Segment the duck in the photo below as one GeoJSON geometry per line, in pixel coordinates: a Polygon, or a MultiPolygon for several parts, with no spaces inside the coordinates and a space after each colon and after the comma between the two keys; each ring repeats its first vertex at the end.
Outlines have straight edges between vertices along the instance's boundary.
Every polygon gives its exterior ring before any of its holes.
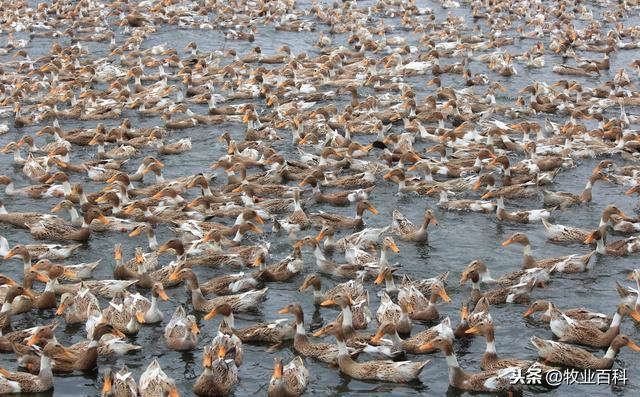
{"type": "Polygon", "coordinates": [[[574,273],[575,272],[588,270],[591,260],[594,256],[593,251],[584,255],[573,255],[547,258],[540,260],[535,260],[532,254],[531,245],[527,236],[524,233],[518,232],[512,235],[500,245],[504,247],[508,246],[514,243],[520,244],[524,247],[522,265],[522,269],[541,268],[564,272],[574,273]]]}
{"type": "Polygon", "coordinates": [[[165,328],[164,333],[165,343],[170,349],[180,351],[187,351],[192,350],[198,345],[198,335],[200,331],[194,316],[186,314],[184,307],[180,305],[176,309],[170,321],[165,328]]]}
{"type": "Polygon", "coordinates": [[[14,301],[18,296],[23,295],[31,299],[35,299],[35,295],[31,292],[21,286],[16,285],[11,287],[7,292],[4,299],[4,302],[0,311],[0,330],[6,330],[10,328],[11,324],[11,319],[13,310],[12,306],[14,301]]]}
{"type": "Polygon", "coordinates": [[[298,302],[287,306],[278,311],[279,314],[291,314],[295,316],[296,327],[293,346],[295,352],[305,357],[309,357],[324,363],[335,366],[338,366],[338,349],[335,344],[321,343],[312,343],[309,339],[307,335],[304,323],[304,314],[302,308],[298,302]]]}
{"type": "Polygon", "coordinates": [[[213,396],[228,395],[231,391],[238,381],[238,369],[235,364],[234,360],[225,358],[227,353],[225,346],[220,346],[217,351],[215,361],[213,358],[213,352],[210,346],[205,346],[204,350],[203,361],[204,371],[196,380],[193,387],[193,392],[200,396],[213,396]]]}
{"type": "Polygon", "coordinates": [[[449,303],[451,300],[446,292],[443,284],[439,282],[434,282],[430,290],[430,295],[428,299],[414,286],[406,287],[400,287],[398,295],[398,302],[408,308],[409,316],[412,320],[423,321],[433,321],[439,319],[440,315],[435,304],[436,304],[438,297],[449,303]]]}
{"type": "Polygon", "coordinates": [[[553,224],[547,219],[541,219],[544,226],[545,230],[547,234],[547,238],[551,241],[558,242],[582,242],[587,239],[587,238],[591,231],[585,229],[569,226],[558,224],[553,224]]]}
{"type": "Polygon", "coordinates": [[[640,352],[640,347],[626,335],[620,334],[613,338],[604,356],[599,357],[584,349],[576,346],[561,342],[550,340],[546,340],[536,336],[532,336],[530,341],[538,351],[538,355],[548,363],[553,364],[577,368],[590,369],[607,369],[613,366],[615,359],[621,348],[626,346],[637,352],[640,352]]]}
{"type": "Polygon", "coordinates": [[[359,297],[364,295],[366,291],[359,277],[352,279],[340,284],[335,285],[334,287],[326,291],[322,291],[322,283],[320,275],[313,273],[307,276],[297,291],[301,292],[312,286],[313,290],[314,304],[319,307],[323,301],[334,298],[336,294],[341,293],[347,294],[353,297],[359,297]]]}
{"type": "Polygon", "coordinates": [[[519,223],[523,223],[538,222],[547,219],[551,216],[551,211],[546,209],[529,210],[525,211],[508,212],[505,208],[504,203],[504,199],[502,196],[498,196],[496,200],[496,216],[499,221],[507,221],[519,223]]]}
{"type": "Polygon", "coordinates": [[[40,240],[45,239],[66,241],[70,240],[83,242],[89,240],[91,233],[89,226],[94,219],[97,219],[104,224],[108,224],[109,220],[102,214],[95,210],[88,210],[83,216],[83,222],[81,228],[77,228],[70,224],[55,221],[51,219],[44,219],[37,222],[28,224],[27,227],[33,238],[40,240]]]}
{"type": "MultiPolygon", "coordinates": [[[[60,197],[64,196],[65,192],[62,185],[40,184],[42,185],[32,185],[20,188],[15,188],[13,180],[11,177],[4,175],[0,175],[0,185],[5,185],[5,194],[8,196],[19,196],[31,198],[43,198],[60,197]]],[[[69,194],[70,192],[70,184],[69,186],[69,194]]]]}
{"type": "Polygon", "coordinates": [[[607,234],[607,228],[605,224],[597,229],[588,234],[583,243],[590,244],[596,243],[596,247],[595,252],[601,255],[618,256],[626,256],[633,252],[637,252],[640,248],[636,236],[625,239],[619,240],[605,245],[605,241],[607,234]]]}
{"type": "Polygon", "coordinates": [[[489,304],[497,305],[507,303],[513,303],[517,304],[524,303],[528,303],[530,299],[529,295],[536,282],[536,278],[532,278],[527,281],[501,288],[500,287],[492,289],[483,293],[480,289],[479,274],[475,271],[471,271],[468,276],[472,283],[471,300],[473,303],[477,303],[482,298],[486,299],[489,304]]]}
{"type": "MultiPolygon", "coordinates": [[[[609,327],[612,320],[611,316],[584,308],[571,308],[562,310],[562,313],[567,317],[578,322],[588,322],[590,326],[594,326],[603,331],[606,331],[609,327]]],[[[537,300],[530,304],[530,305],[523,315],[523,317],[529,317],[537,312],[544,312],[540,317],[541,320],[545,322],[550,322],[553,305],[550,301],[542,299],[543,300],[537,300]]]]}
{"type": "MultiPolygon", "coordinates": [[[[448,200],[448,195],[452,193],[440,187],[435,187],[428,190],[427,194],[431,195],[439,192],[440,198],[437,207],[450,211],[468,211],[484,213],[490,213],[495,212],[496,204],[490,201],[465,199],[453,200],[448,200]]],[[[484,198],[489,198],[487,195],[481,196],[484,198]]]]}
{"type": "Polygon", "coordinates": [[[131,372],[125,364],[114,376],[110,367],[106,369],[103,374],[103,379],[102,396],[105,397],[109,396],[118,397],[137,397],[139,392],[137,384],[131,372]]]}
{"type": "Polygon", "coordinates": [[[640,316],[637,311],[625,303],[621,303],[617,307],[616,311],[610,324],[606,331],[602,331],[589,323],[583,322],[578,322],[563,315],[561,311],[554,307],[551,308],[551,312],[550,327],[553,333],[558,337],[560,342],[578,344],[598,348],[606,348],[620,331],[620,326],[621,322],[626,315],[631,315],[634,320],[640,320],[640,316]]]}
{"type": "Polygon", "coordinates": [[[316,264],[321,272],[338,277],[342,277],[353,278],[357,276],[358,272],[362,270],[361,266],[357,264],[339,264],[327,258],[320,247],[318,240],[315,238],[309,236],[296,242],[294,246],[301,248],[306,245],[310,245],[313,249],[313,254],[316,260],[316,264]]]}
{"type": "Polygon", "coordinates": [[[389,360],[381,360],[362,362],[358,362],[352,359],[347,348],[346,339],[343,329],[339,324],[333,323],[313,334],[318,337],[327,333],[334,336],[338,346],[338,365],[342,373],[352,378],[360,380],[373,380],[397,383],[405,383],[417,380],[424,367],[430,362],[430,360],[417,362],[407,361],[402,361],[396,362],[389,360]]]}
{"type": "Polygon", "coordinates": [[[140,397],[155,397],[160,396],[179,397],[180,395],[174,380],[168,376],[166,374],[162,369],[157,359],[153,359],[151,363],[147,367],[144,372],[140,376],[138,386],[140,397]]]}
{"type": "Polygon", "coordinates": [[[217,297],[209,300],[205,298],[198,283],[197,277],[193,271],[189,268],[185,268],[172,273],[169,280],[186,280],[188,289],[191,291],[192,299],[192,303],[196,311],[208,313],[212,312],[225,303],[231,306],[234,311],[244,312],[257,310],[258,304],[266,299],[268,287],[258,290],[252,290],[237,294],[217,297]]]}
{"type": "Polygon", "coordinates": [[[383,292],[380,299],[380,305],[376,313],[376,318],[379,324],[386,322],[394,323],[397,331],[402,334],[411,334],[412,323],[406,305],[404,307],[394,303],[386,292],[383,292]]]}
{"type": "Polygon", "coordinates": [[[393,224],[392,231],[401,241],[420,242],[424,242],[428,240],[428,234],[427,229],[429,225],[438,225],[438,222],[433,211],[429,209],[425,209],[422,223],[419,228],[403,215],[399,210],[395,209],[392,214],[393,224]]]}
{"type": "Polygon", "coordinates": [[[488,317],[477,323],[466,331],[467,334],[482,335],[486,340],[486,348],[481,360],[480,367],[483,370],[498,370],[511,367],[519,367],[524,371],[530,370],[531,367],[540,365],[539,363],[530,360],[514,359],[500,359],[497,354],[495,346],[494,329],[493,321],[488,317]]]}
{"type": "Polygon", "coordinates": [[[243,343],[254,342],[262,342],[279,343],[284,340],[293,339],[296,325],[285,320],[280,320],[270,323],[259,323],[243,328],[236,328],[233,312],[231,305],[227,303],[224,303],[213,309],[204,316],[204,320],[207,321],[213,318],[219,314],[223,317],[223,321],[227,330],[231,333],[237,336],[243,343]]]}
{"type": "Polygon", "coordinates": [[[576,195],[568,192],[554,192],[547,190],[543,190],[543,201],[545,206],[553,207],[557,207],[563,210],[569,207],[577,204],[591,202],[592,200],[592,189],[595,183],[601,180],[606,181],[610,180],[605,174],[598,172],[590,176],[585,187],[580,195],[576,195]]]}
{"type": "Polygon", "coordinates": [[[438,324],[422,331],[406,339],[401,339],[398,333],[397,327],[393,321],[386,321],[380,324],[375,334],[371,339],[371,342],[376,343],[384,342],[385,335],[390,338],[391,345],[394,350],[414,354],[423,354],[430,353],[430,350],[420,348],[425,344],[439,336],[445,337],[453,339],[454,335],[451,325],[450,317],[446,317],[438,324]]]}
{"type": "MultiPolygon", "coordinates": [[[[82,247],[82,244],[60,245],[62,244],[26,244],[24,246],[29,254],[30,262],[32,258],[38,260],[42,259],[59,260],[67,259],[77,252],[80,247],[82,247]]],[[[8,241],[4,236],[0,236],[0,255],[4,257],[6,255],[11,251],[8,241]]]]}
{"type": "Polygon", "coordinates": [[[40,393],[49,391],[54,389],[52,366],[52,357],[60,355],[64,356],[70,359],[76,358],[66,350],[63,346],[58,343],[49,343],[44,348],[41,353],[39,369],[39,373],[36,375],[30,373],[20,372],[12,372],[0,367],[0,394],[40,393]]]}
{"type": "Polygon", "coordinates": [[[316,203],[326,203],[335,206],[347,206],[357,202],[367,200],[371,192],[374,188],[374,186],[362,189],[341,191],[329,193],[323,193],[320,188],[320,184],[313,175],[309,175],[302,180],[299,184],[300,188],[307,185],[311,186],[313,190],[313,197],[316,203]]]}
{"type": "Polygon", "coordinates": [[[267,391],[268,397],[297,397],[303,394],[309,382],[309,372],[300,356],[295,356],[287,365],[283,366],[282,359],[278,357],[275,360],[274,369],[267,391]]]}
{"type": "Polygon", "coordinates": [[[517,387],[517,385],[512,384],[512,380],[518,373],[520,367],[507,367],[497,370],[491,370],[474,373],[463,370],[459,365],[453,349],[453,341],[447,337],[438,336],[429,342],[421,346],[421,350],[429,350],[438,349],[444,354],[447,362],[449,384],[456,389],[477,392],[507,392],[517,387]]]}
{"type": "Polygon", "coordinates": [[[311,222],[320,227],[327,225],[331,227],[335,230],[354,229],[364,226],[363,213],[367,210],[375,215],[379,214],[378,210],[367,200],[357,202],[356,207],[356,214],[353,218],[341,215],[322,212],[311,214],[310,219],[311,222]]]}

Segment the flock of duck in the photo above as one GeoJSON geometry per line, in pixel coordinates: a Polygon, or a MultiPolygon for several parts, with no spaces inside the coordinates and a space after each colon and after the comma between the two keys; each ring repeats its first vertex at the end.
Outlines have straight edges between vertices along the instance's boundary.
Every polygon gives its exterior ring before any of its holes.
{"type": "Polygon", "coordinates": [[[56,1],[49,3],[5,2],[0,10],[3,35],[0,100],[3,161],[0,252],[2,256],[0,327],[0,394],[50,392],[61,374],[100,374],[94,385],[105,396],[226,396],[246,381],[262,384],[269,396],[298,396],[314,385],[313,369],[322,366],[355,380],[402,384],[437,383],[420,377],[423,370],[445,357],[449,386],[469,392],[510,392],[528,387],[511,382],[516,374],[534,370],[544,374],[557,368],[612,369],[622,348],[640,351],[636,329],[621,330],[623,322],[640,322],[640,269],[627,268],[619,258],[640,253],[640,219],[621,209],[620,201],[632,209],[640,188],[638,92],[640,27],[631,25],[640,8],[637,0],[603,1],[434,1],[431,9],[411,1],[344,2],[329,4],[276,1],[56,1]],[[479,253],[469,264],[456,263],[457,251],[478,248],[459,232],[482,217],[501,225],[520,225],[500,245],[488,247],[504,259],[515,246],[522,248],[521,268],[493,279],[489,268],[498,266],[479,253]],[[509,330],[536,326],[535,336],[509,358],[496,353],[496,317],[515,306],[523,318],[509,330]],[[552,290],[563,298],[590,293],[595,267],[618,280],[608,286],[620,299],[592,309],[546,299],[552,290]],[[436,272],[425,255],[413,265],[403,252],[423,252],[438,235],[448,230],[446,271],[436,272]],[[168,351],[198,352],[192,380],[176,379],[168,351]],[[478,365],[461,365],[455,356],[477,335],[487,343],[478,365]],[[260,379],[242,364],[253,354],[274,362],[271,378],[260,379]],[[539,232],[572,254],[548,257],[528,237],[539,232]],[[151,41],[165,30],[182,39],[187,32],[197,38],[182,48],[151,41]],[[556,221],[565,214],[584,215],[598,212],[587,229],[556,221]],[[204,50],[205,36],[217,34],[226,42],[222,50],[204,50]],[[314,37],[302,51],[294,43],[269,51],[275,42],[314,37]],[[556,180],[580,179],[581,191],[561,191],[556,180]],[[442,315],[454,292],[457,316],[442,315]],[[593,200],[606,187],[608,204],[597,208],[593,200]],[[151,340],[135,339],[147,327],[151,340]],[[527,74],[540,77],[519,85],[527,74]],[[304,310],[315,305],[313,320],[304,310]],[[144,366],[139,377],[129,368],[144,366]]]}

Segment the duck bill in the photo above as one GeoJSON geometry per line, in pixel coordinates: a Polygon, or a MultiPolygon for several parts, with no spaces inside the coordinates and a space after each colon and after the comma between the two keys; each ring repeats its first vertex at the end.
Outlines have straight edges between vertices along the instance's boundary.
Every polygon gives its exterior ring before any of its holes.
{"type": "Polygon", "coordinates": [[[326,331],[323,329],[321,329],[317,331],[312,334],[315,337],[320,337],[324,335],[326,331]]]}
{"type": "Polygon", "coordinates": [[[298,185],[299,187],[303,187],[307,185],[307,183],[308,183],[306,178],[302,180],[298,185]]]}
{"type": "Polygon", "coordinates": [[[265,223],[263,218],[258,215],[257,214],[254,218],[255,221],[261,224],[264,224],[265,223]]]}
{"type": "Polygon", "coordinates": [[[102,223],[105,225],[109,224],[110,222],[108,218],[101,214],[99,214],[97,219],[102,223]]]}
{"type": "Polygon", "coordinates": [[[626,346],[632,349],[633,351],[640,352],[640,346],[639,346],[635,343],[632,341],[630,341],[626,343],[626,346]]]}
{"type": "Polygon", "coordinates": [[[316,241],[321,242],[325,235],[324,230],[321,230],[316,237],[315,236],[316,241]]]}
{"type": "Polygon", "coordinates": [[[326,307],[329,306],[336,305],[336,302],[334,300],[328,299],[321,302],[320,306],[326,307]]]}
{"type": "MultiPolygon", "coordinates": [[[[131,231],[128,235],[130,237],[135,237],[141,234],[142,228],[143,227],[136,227],[135,229],[131,231]]],[[[125,212],[129,210],[127,208],[127,210],[125,212]]]]}
{"type": "Polygon", "coordinates": [[[163,198],[164,197],[164,193],[162,191],[157,193],[152,196],[152,199],[157,200],[159,200],[163,198]]]}
{"type": "Polygon", "coordinates": [[[253,263],[254,268],[255,267],[258,267],[262,265],[264,263],[264,259],[260,256],[258,256],[253,263]]]}
{"type": "Polygon", "coordinates": [[[488,192],[486,193],[480,197],[482,198],[480,199],[484,200],[489,199],[494,197],[493,192],[488,192]]]}
{"type": "Polygon", "coordinates": [[[272,377],[277,380],[282,378],[282,372],[283,368],[282,363],[278,362],[275,365],[272,377]]]}
{"type": "Polygon", "coordinates": [[[49,178],[45,181],[45,184],[53,184],[51,183],[55,182],[56,178],[53,176],[49,178]]]}
{"type": "Polygon", "coordinates": [[[509,239],[507,240],[502,243],[501,244],[502,247],[506,247],[513,243],[514,243],[513,239],[509,239]]]}
{"type": "Polygon", "coordinates": [[[310,284],[306,281],[299,287],[298,291],[301,292],[305,291],[309,286],[310,284]]]}
{"type": "Polygon", "coordinates": [[[55,213],[59,212],[62,208],[60,204],[58,204],[54,206],[51,210],[51,212],[55,213]]]}
{"type": "Polygon", "coordinates": [[[634,187],[630,189],[625,192],[625,195],[630,196],[631,196],[637,191],[636,187],[634,187]]]}
{"type": "Polygon", "coordinates": [[[180,394],[177,388],[175,387],[173,387],[169,392],[169,397],[180,397],[180,394]]]}
{"type": "Polygon", "coordinates": [[[629,274],[626,278],[626,279],[631,281],[635,280],[635,276],[633,272],[629,274]]]}
{"type": "Polygon", "coordinates": [[[65,303],[61,303],[54,314],[58,315],[58,316],[63,314],[66,308],[66,304],[65,303]]]}
{"type": "Polygon", "coordinates": [[[200,330],[197,324],[195,323],[194,322],[191,326],[191,332],[196,335],[200,333],[200,330]]]}
{"type": "Polygon", "coordinates": [[[64,349],[63,351],[63,355],[68,358],[71,359],[77,359],[76,355],[71,351],[67,349],[64,349]]]}
{"type": "Polygon", "coordinates": [[[224,346],[220,346],[217,352],[217,357],[220,359],[224,359],[224,358],[226,355],[227,351],[225,347],[224,346]]]}
{"type": "Polygon", "coordinates": [[[460,316],[461,320],[465,320],[467,319],[469,314],[469,310],[467,306],[466,305],[462,307],[460,316]]]}
{"type": "Polygon", "coordinates": [[[400,251],[396,243],[393,242],[389,244],[389,248],[395,253],[397,254],[401,252],[400,251]]]}
{"type": "Polygon", "coordinates": [[[112,388],[112,381],[110,377],[105,377],[104,379],[102,391],[103,395],[104,395],[107,393],[111,392],[112,388]]]}
{"type": "Polygon", "coordinates": [[[212,364],[212,358],[211,354],[205,354],[203,358],[203,366],[206,368],[211,368],[212,364]]]}
{"type": "Polygon", "coordinates": [[[136,319],[140,324],[145,324],[144,315],[141,311],[137,311],[135,315],[136,319]]]}
{"type": "Polygon", "coordinates": [[[164,301],[169,301],[170,299],[170,298],[163,289],[158,292],[158,296],[164,301]]]}
{"type": "Polygon", "coordinates": [[[41,282],[46,283],[50,281],[49,277],[41,273],[36,273],[36,280],[41,282]]]}
{"type": "Polygon", "coordinates": [[[27,346],[33,346],[39,342],[41,338],[40,337],[38,334],[34,334],[29,340],[28,339],[27,346]]]}
{"type": "Polygon", "coordinates": [[[384,332],[382,330],[378,330],[375,335],[371,338],[371,342],[375,343],[379,343],[380,339],[384,336],[384,332]]]}
{"type": "Polygon", "coordinates": [[[419,350],[424,352],[425,351],[429,351],[434,349],[434,345],[433,344],[429,342],[430,343],[426,343],[419,346],[419,350]]]}
{"type": "Polygon", "coordinates": [[[115,182],[116,180],[116,175],[114,175],[105,181],[107,182],[105,183],[110,183],[108,184],[115,182]]]}
{"type": "Polygon", "coordinates": [[[640,312],[636,311],[638,310],[634,310],[630,312],[630,316],[637,322],[640,322],[640,312]]]}
{"type": "Polygon", "coordinates": [[[584,241],[585,244],[591,244],[595,242],[595,238],[594,234],[590,234],[584,241]]]}
{"type": "Polygon", "coordinates": [[[437,292],[439,293],[438,294],[445,302],[450,303],[451,301],[450,297],[448,295],[445,290],[441,290],[437,292]]]}
{"type": "Polygon", "coordinates": [[[523,317],[528,317],[534,313],[534,310],[532,308],[528,308],[530,309],[527,309],[523,315],[523,317]]]}
{"type": "Polygon", "coordinates": [[[415,164],[411,166],[406,170],[410,171],[414,171],[418,168],[417,167],[415,164]]]}
{"type": "Polygon", "coordinates": [[[217,309],[214,309],[212,310],[204,316],[204,320],[207,321],[213,318],[217,315],[217,309]]]}
{"type": "Polygon", "coordinates": [[[474,326],[470,328],[465,331],[465,334],[479,334],[480,332],[478,328],[474,326]]]}
{"type": "Polygon", "coordinates": [[[178,281],[180,279],[178,274],[179,273],[175,272],[173,273],[169,276],[169,280],[172,281],[178,281]]]}
{"type": "Polygon", "coordinates": [[[374,284],[378,285],[381,284],[384,279],[386,273],[382,272],[380,273],[379,273],[374,282],[374,284]]]}
{"type": "Polygon", "coordinates": [[[278,314],[288,314],[289,312],[289,311],[288,307],[287,307],[280,309],[278,312],[278,314]]]}
{"type": "Polygon", "coordinates": [[[375,208],[373,206],[369,206],[368,209],[372,214],[377,215],[379,214],[379,211],[375,208]]]}
{"type": "Polygon", "coordinates": [[[393,173],[391,172],[389,172],[387,173],[383,176],[384,181],[385,180],[386,180],[390,179],[393,175],[393,173]]]}
{"type": "Polygon", "coordinates": [[[4,259],[7,260],[8,260],[14,257],[15,256],[15,252],[14,249],[11,249],[6,255],[5,253],[4,259]]]}
{"type": "Polygon", "coordinates": [[[69,269],[64,269],[63,274],[64,276],[72,278],[77,278],[77,272],[74,271],[69,269]]]}
{"type": "Polygon", "coordinates": [[[434,226],[438,226],[438,222],[437,218],[433,217],[431,218],[429,223],[434,226]]]}

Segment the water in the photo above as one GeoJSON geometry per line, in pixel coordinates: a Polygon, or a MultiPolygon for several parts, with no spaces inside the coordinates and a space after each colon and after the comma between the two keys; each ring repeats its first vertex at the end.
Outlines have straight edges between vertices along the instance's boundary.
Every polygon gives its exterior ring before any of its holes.
{"type": "MultiPolygon", "coordinates": [[[[414,222],[419,221],[425,208],[434,208],[440,225],[431,229],[429,243],[421,246],[398,241],[401,253],[390,257],[391,263],[398,261],[402,272],[416,278],[430,277],[445,271],[451,271],[447,291],[453,300],[450,304],[439,304],[439,312],[457,324],[460,304],[469,297],[470,285],[459,286],[457,281],[464,266],[473,259],[483,259],[495,277],[519,268],[522,252],[515,246],[503,248],[499,244],[516,231],[527,232],[536,258],[589,252],[588,248],[580,245],[558,245],[547,242],[542,224],[518,225],[498,222],[492,215],[447,213],[436,208],[437,199],[396,194],[396,185],[380,180],[370,199],[381,215],[365,215],[367,226],[384,226],[390,223],[391,212],[397,207],[414,222]]],[[[99,357],[100,372],[110,365],[116,370],[126,363],[137,378],[154,357],[158,357],[165,372],[175,379],[182,395],[191,395],[192,384],[201,371],[202,346],[210,342],[218,327],[219,318],[206,322],[196,313],[201,331],[199,348],[191,352],[181,353],[167,349],[162,338],[163,329],[177,305],[182,304],[192,313],[189,295],[182,286],[168,291],[172,301],[160,304],[166,318],[163,324],[145,327],[130,341],[143,346],[142,350],[123,357],[99,357]]],[[[416,384],[402,385],[358,381],[341,375],[338,370],[310,360],[304,360],[312,376],[305,395],[356,396],[366,394],[403,396],[407,395],[459,395],[458,391],[448,386],[446,363],[440,353],[408,357],[413,360],[432,359],[416,384]]],[[[563,308],[583,306],[612,315],[618,301],[613,282],[622,281],[636,265],[635,256],[625,258],[599,257],[593,270],[588,273],[555,276],[547,289],[535,289],[531,299],[548,298],[563,308]]],[[[183,48],[189,41],[197,41],[200,52],[234,48],[240,56],[254,46],[261,46],[263,54],[272,54],[282,45],[289,45],[295,54],[305,51],[311,58],[319,53],[312,45],[325,25],[317,25],[318,32],[276,32],[272,26],[259,24],[255,42],[227,41],[219,30],[198,31],[163,25],[143,43],[143,49],[162,43],[184,54],[183,48]]],[[[200,125],[187,130],[171,132],[165,141],[191,136],[194,150],[185,155],[163,157],[165,177],[172,178],[208,170],[209,164],[224,154],[225,150],[214,138],[228,130],[235,139],[243,139],[243,124],[226,123],[214,126],[200,125]]],[[[237,315],[238,326],[283,318],[276,311],[292,302],[299,302],[304,309],[307,326],[325,324],[336,316],[337,311],[314,308],[311,293],[300,294],[297,289],[306,274],[317,270],[311,253],[304,252],[305,268],[303,274],[286,283],[271,283],[267,300],[261,305],[259,313],[237,315]]],[[[523,319],[524,305],[503,305],[490,308],[496,327],[496,346],[500,356],[535,359],[538,354],[529,342],[530,335],[552,338],[551,332],[540,321],[523,319]]],[[[622,194],[626,188],[604,182],[596,184],[593,202],[552,214],[554,223],[590,228],[596,227],[603,207],[612,203],[630,214],[638,203],[622,194]]],[[[245,345],[245,357],[235,395],[265,394],[276,354],[290,360],[293,351],[287,346],[273,353],[267,352],[268,345],[245,345]]],[[[128,238],[123,234],[109,232],[95,235],[67,264],[103,259],[95,278],[112,278],[113,245],[121,242],[126,258],[131,257],[136,246],[147,246],[144,238],[128,238]]],[[[624,348],[616,360],[616,367],[627,368],[628,384],[623,386],[563,386],[554,390],[525,391],[525,395],[543,393],[556,396],[575,394],[630,396],[639,395],[640,356],[624,348]]],[[[551,83],[570,76],[560,76],[551,72],[552,65],[566,61],[547,51],[545,68],[527,70],[523,63],[517,62],[518,75],[507,78],[490,73],[483,63],[471,62],[470,67],[473,73],[485,73],[507,87],[507,94],[496,94],[499,103],[513,103],[519,89],[536,80],[551,83]]],[[[96,374],[55,376],[55,396],[100,396],[101,376],[96,374]]],[[[580,160],[579,167],[560,173],[551,189],[579,193],[597,160],[580,160]]],[[[477,372],[485,343],[483,338],[455,342],[454,349],[463,368],[477,372]]],[[[437,1],[418,2],[418,7],[431,7],[439,23],[449,14],[466,17],[466,26],[459,30],[470,35],[475,27],[487,32],[483,20],[472,21],[468,3],[459,9],[442,9],[437,1]]],[[[617,69],[626,66],[639,55],[637,51],[620,51],[612,54],[612,67],[599,78],[574,78],[591,88],[611,78],[617,69]]],[[[57,201],[2,197],[8,210],[49,212],[57,201]]],[[[14,317],[15,330],[54,320],[53,311],[33,312],[14,317]]],[[[264,236],[272,242],[270,261],[277,261],[289,254],[291,243],[287,238],[268,234],[264,236]]],[[[85,336],[83,327],[62,325],[57,332],[58,340],[66,345],[82,340],[85,336]]],[[[0,158],[1,173],[12,175],[18,188],[30,182],[12,163],[9,155],[0,158]]],[[[432,77],[428,74],[404,79],[418,93],[418,102],[435,90],[424,83],[432,77]]],[[[33,242],[28,232],[0,224],[0,232],[13,244],[33,242]]],[[[26,49],[33,60],[47,53],[53,42],[49,39],[35,38],[26,49]]],[[[123,115],[131,119],[135,127],[162,125],[160,118],[141,118],[133,111],[124,108],[123,115]]],[[[507,209],[542,208],[542,198],[506,201],[507,209]]],[[[44,125],[12,130],[0,138],[0,145],[17,140],[24,134],[32,134],[44,125]]],[[[279,130],[279,135],[286,138],[272,145],[288,157],[297,155],[289,140],[289,130],[279,130]]],[[[515,44],[501,49],[516,55],[532,47],[537,40],[516,40],[515,44]]],[[[85,161],[94,155],[95,147],[73,147],[73,162],[85,161]]],[[[4,273],[21,281],[21,263],[14,260],[2,263],[4,273]]],[[[322,210],[351,215],[354,208],[336,208],[309,204],[306,213],[322,210]]],[[[108,56],[108,43],[89,42],[92,57],[108,56]]],[[[87,193],[104,187],[73,173],[71,183],[83,183],[87,193]]],[[[146,147],[123,168],[132,173],[143,156],[155,153],[146,147]]],[[[409,44],[418,45],[419,35],[397,29],[387,36],[407,37],[409,44]]],[[[64,130],[95,126],[96,122],[60,121],[64,130]]],[[[459,75],[442,75],[442,85],[462,88],[459,75]]],[[[622,325],[622,332],[637,340],[640,334],[628,318],[622,325]]],[[[13,355],[3,353],[0,357],[0,366],[14,370],[16,365],[13,355]]],[[[224,273],[219,270],[197,268],[200,281],[224,273]]],[[[164,226],[157,228],[159,242],[175,237],[173,232],[164,226]]],[[[378,287],[369,285],[373,314],[379,304],[378,287]]],[[[331,35],[334,45],[346,44],[347,34],[331,35]]],[[[401,18],[386,16],[384,24],[399,27],[401,18]]],[[[637,8],[626,21],[625,27],[638,23],[637,8]]],[[[604,4],[588,4],[597,16],[606,9],[604,4]]],[[[335,105],[341,110],[348,102],[348,95],[341,95],[335,105]]],[[[120,27],[114,26],[119,44],[127,38],[120,27]]],[[[190,110],[206,114],[206,106],[189,104],[190,110]]],[[[374,94],[369,88],[359,90],[361,97],[374,94]]],[[[184,196],[190,200],[198,192],[192,188],[184,196]]],[[[374,15],[368,25],[379,24],[380,15],[374,15]]],[[[551,120],[564,123],[565,117],[550,115],[551,120]]],[[[605,115],[614,117],[619,109],[610,108],[605,115]]],[[[116,126],[120,120],[106,120],[105,125],[116,126]]],[[[585,26],[587,22],[575,20],[576,29],[585,26]]],[[[583,53],[588,58],[600,58],[601,54],[583,53]]],[[[402,125],[394,125],[391,132],[402,132],[402,125]]],[[[325,288],[336,282],[323,277],[325,288]]],[[[457,59],[441,59],[442,64],[461,61],[457,59]]],[[[605,33],[612,25],[601,20],[605,33]]],[[[374,2],[358,2],[360,7],[371,6],[374,2]]],[[[427,145],[418,142],[415,146],[419,152],[427,145]]],[[[358,141],[367,142],[371,137],[357,136],[358,141]]],[[[297,5],[304,9],[310,5],[305,0],[297,5]]],[[[252,101],[267,113],[263,102],[252,101]]],[[[627,108],[628,114],[637,114],[637,108],[627,108]]],[[[46,140],[38,136],[36,142],[40,147],[46,140]]],[[[416,324],[413,332],[421,331],[424,326],[416,324]]],[[[629,70],[634,82],[639,82],[633,71],[629,70]]],[[[10,54],[1,58],[2,63],[10,60],[10,54]]],[[[542,41],[548,49],[549,41],[546,36],[542,41]]],[[[164,264],[172,258],[168,255],[162,258],[164,264]]],[[[66,36],[60,44],[70,45],[66,36]]],[[[481,94],[485,88],[479,87],[474,91],[481,94]]],[[[313,15],[300,17],[311,21],[313,15]]],[[[544,115],[534,119],[542,123],[544,115]]],[[[375,319],[369,330],[374,331],[375,319]]]]}

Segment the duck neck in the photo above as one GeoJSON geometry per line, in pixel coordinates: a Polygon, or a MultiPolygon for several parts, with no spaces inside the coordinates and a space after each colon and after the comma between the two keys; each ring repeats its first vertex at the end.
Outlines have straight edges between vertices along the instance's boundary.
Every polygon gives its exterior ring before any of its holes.
{"type": "Polygon", "coordinates": [[[232,312],[227,316],[223,316],[223,320],[227,325],[229,327],[233,329],[235,328],[235,319],[233,314],[232,312]]]}
{"type": "Polygon", "coordinates": [[[6,195],[10,196],[16,194],[14,182],[12,181],[6,185],[5,190],[6,195]]]}
{"type": "Polygon", "coordinates": [[[385,276],[385,290],[389,292],[390,291],[397,291],[398,289],[395,283],[393,276],[390,274],[389,274],[385,276]]]}
{"type": "Polygon", "coordinates": [[[440,197],[439,204],[443,203],[447,203],[448,201],[448,196],[446,191],[442,190],[440,193],[440,197]]]}
{"type": "Polygon", "coordinates": [[[53,376],[51,362],[51,358],[42,353],[40,361],[40,370],[38,376],[41,381],[48,381],[53,382],[53,376]]]}
{"type": "Polygon", "coordinates": [[[532,254],[532,250],[531,245],[527,243],[524,247],[523,252],[523,267],[524,269],[528,269],[534,267],[535,267],[535,260],[532,254]]]}
{"type": "Polygon", "coordinates": [[[342,326],[343,330],[350,332],[353,331],[353,316],[350,305],[346,305],[346,306],[342,308],[343,319],[342,320],[342,326]]]}
{"type": "Polygon", "coordinates": [[[606,254],[606,249],[603,236],[596,241],[596,252],[599,254],[606,254]]]}
{"type": "Polygon", "coordinates": [[[158,246],[159,246],[155,233],[152,229],[148,229],[147,231],[148,243],[149,249],[153,251],[157,250],[158,246]]]}
{"type": "Polygon", "coordinates": [[[485,357],[488,356],[495,358],[497,354],[495,346],[494,332],[493,329],[489,329],[485,335],[486,339],[486,347],[484,355],[485,357]]]}

